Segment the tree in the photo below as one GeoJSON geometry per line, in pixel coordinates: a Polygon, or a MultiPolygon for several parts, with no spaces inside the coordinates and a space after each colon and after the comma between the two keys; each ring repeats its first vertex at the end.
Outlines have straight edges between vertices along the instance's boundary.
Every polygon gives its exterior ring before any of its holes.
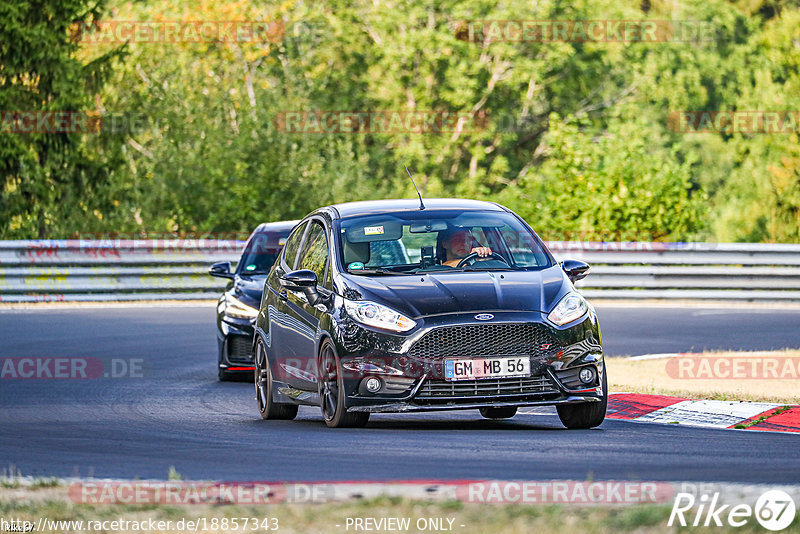
{"type": "Polygon", "coordinates": [[[79,44],[73,38],[74,22],[89,23],[97,19],[104,3],[84,0],[8,0],[0,4],[0,106],[4,114],[4,127],[0,133],[0,237],[44,237],[64,228],[66,221],[82,220],[95,209],[94,193],[105,186],[106,172],[94,157],[89,157],[83,148],[83,134],[46,125],[35,133],[16,133],[13,117],[20,112],[32,112],[37,117],[46,117],[47,112],[68,112],[85,113],[94,109],[93,99],[109,75],[113,59],[123,53],[119,48],[86,63],[78,59],[79,44]]]}
{"type": "Polygon", "coordinates": [[[797,134],[688,134],[670,129],[670,116],[680,110],[800,110],[800,8],[795,0],[691,0],[687,2],[561,1],[424,0],[298,2],[185,0],[108,0],[116,21],[280,21],[286,32],[269,41],[130,42],[125,61],[112,61],[118,45],[85,45],[78,50],[64,37],[66,21],[94,19],[69,2],[52,23],[50,3],[29,7],[16,1],[2,6],[3,46],[2,109],[98,109],[107,114],[144,117],[144,123],[123,131],[81,136],[3,135],[2,236],[54,236],[87,231],[248,231],[261,221],[298,218],[320,205],[352,200],[415,195],[402,167],[408,164],[425,196],[455,196],[499,200],[520,211],[548,237],[635,239],[796,240],[795,182],[797,134]],[[474,21],[549,20],[553,21],[676,19],[712,30],[695,40],[662,42],[490,41],[475,31],[474,21]],[[282,112],[375,111],[455,113],[472,118],[470,128],[432,133],[394,132],[288,132],[278,126],[282,112]],[[53,56],[46,70],[59,87],[38,101],[40,63],[53,56]],[[37,31],[49,34],[47,47],[36,48],[37,31]],[[106,85],[98,91],[108,67],[114,67],[106,85]]]}
{"type": "Polygon", "coordinates": [[[701,191],[692,192],[691,173],[692,160],[680,163],[658,137],[663,134],[645,121],[617,121],[610,123],[606,131],[595,138],[581,129],[581,121],[573,117],[563,120],[553,114],[545,141],[546,160],[536,171],[532,171],[517,185],[509,188],[501,194],[501,200],[541,231],[545,239],[583,239],[613,241],[678,241],[696,238],[705,227],[700,206],[705,197],[701,191]]]}

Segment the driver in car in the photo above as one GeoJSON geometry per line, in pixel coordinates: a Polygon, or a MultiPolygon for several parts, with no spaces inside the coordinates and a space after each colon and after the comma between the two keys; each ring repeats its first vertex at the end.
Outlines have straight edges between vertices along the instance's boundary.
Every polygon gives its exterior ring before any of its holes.
{"type": "Polygon", "coordinates": [[[471,254],[477,253],[480,258],[486,258],[492,254],[491,248],[480,245],[474,237],[469,229],[463,228],[453,228],[438,233],[437,240],[437,258],[441,261],[441,265],[445,265],[456,268],[461,260],[471,254]]]}

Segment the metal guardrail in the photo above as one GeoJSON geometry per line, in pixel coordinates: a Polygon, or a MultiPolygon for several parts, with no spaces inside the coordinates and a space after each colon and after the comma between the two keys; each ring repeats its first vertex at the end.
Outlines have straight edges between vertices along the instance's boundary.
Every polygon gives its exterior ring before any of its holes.
{"type": "MultiPolygon", "coordinates": [[[[237,261],[245,242],[237,240],[144,240],[99,241],[77,240],[25,241],[0,241],[0,302],[157,300],[166,299],[216,299],[225,286],[225,281],[207,275],[207,266],[216,261],[237,261]]],[[[558,260],[569,258],[583,260],[593,266],[590,275],[575,285],[589,298],[622,298],[760,300],[800,301],[800,245],[778,244],[716,244],[710,243],[568,242],[547,242],[558,260]]]]}
{"type": "Polygon", "coordinates": [[[660,299],[711,299],[753,301],[762,300],[800,301],[800,245],[789,244],[675,243],[590,243],[552,242],[547,244],[558,259],[574,258],[585,261],[593,266],[589,276],[575,285],[588,298],[660,299]]]}
{"type": "Polygon", "coordinates": [[[80,301],[177,300],[216,299],[225,287],[227,281],[207,275],[209,264],[219,261],[229,261],[236,264],[246,241],[207,239],[185,240],[143,239],[139,240],[61,240],[35,241],[0,241],[0,302],[80,301]]]}

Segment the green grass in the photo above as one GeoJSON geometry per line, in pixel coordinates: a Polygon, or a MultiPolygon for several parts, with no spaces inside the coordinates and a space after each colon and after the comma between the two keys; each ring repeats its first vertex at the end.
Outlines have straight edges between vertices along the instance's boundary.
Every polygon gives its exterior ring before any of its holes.
{"type": "Polygon", "coordinates": [[[782,406],[774,411],[768,414],[769,415],[764,415],[756,419],[750,421],[744,424],[738,424],[733,427],[739,429],[745,429],[764,421],[772,416],[780,414],[789,410],[793,407],[790,406],[782,406]]]}
{"type": "MultiPolygon", "coordinates": [[[[651,533],[674,532],[678,530],[667,527],[671,504],[615,506],[521,505],[466,504],[460,501],[429,502],[393,497],[385,497],[324,504],[283,504],[258,506],[228,505],[161,506],[157,505],[98,505],[77,504],[68,500],[65,488],[27,487],[22,491],[0,490],[0,515],[35,522],[42,516],[52,520],[107,520],[124,519],[140,521],[150,518],[177,521],[181,519],[212,518],[277,517],[280,533],[307,534],[344,532],[347,517],[370,517],[379,518],[398,517],[411,519],[411,527],[407,532],[419,532],[414,525],[419,518],[453,518],[454,533],[474,534],[505,533],[512,534],[578,532],[585,534],[618,534],[624,532],[651,533]],[[41,499],[36,498],[43,493],[47,494],[41,499]]],[[[713,528],[714,532],[734,532],[738,533],[765,532],[753,519],[743,528],[713,528]]],[[[800,533],[800,518],[796,520],[784,533],[800,533]]],[[[679,529],[706,532],[706,527],[679,529]]]]}

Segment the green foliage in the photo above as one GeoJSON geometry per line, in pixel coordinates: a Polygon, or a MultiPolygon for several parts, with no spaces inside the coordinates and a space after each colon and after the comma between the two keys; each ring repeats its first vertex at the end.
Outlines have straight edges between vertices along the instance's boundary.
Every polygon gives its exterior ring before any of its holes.
{"type": "Polygon", "coordinates": [[[318,206],[334,202],[414,195],[402,165],[411,167],[425,195],[494,199],[521,213],[546,238],[799,241],[800,178],[797,134],[687,134],[670,130],[670,113],[680,110],[800,110],[800,6],[792,1],[637,2],[625,0],[542,2],[471,0],[366,2],[336,0],[324,3],[251,1],[221,4],[208,0],[150,0],[134,3],[112,0],[105,17],[120,20],[281,20],[287,32],[274,42],[129,43],[121,61],[117,44],[76,46],[67,39],[66,24],[99,15],[78,0],[48,2],[38,11],[19,0],[0,6],[0,58],[0,109],[92,109],[146,119],[120,132],[104,131],[98,135],[0,135],[0,237],[58,237],[86,231],[247,231],[262,221],[298,218],[318,206]],[[468,20],[637,20],[691,20],[713,29],[711,39],[685,42],[471,42],[468,20]],[[275,126],[282,111],[428,110],[469,114],[480,127],[441,133],[288,133],[275,126]]]}
{"type": "Polygon", "coordinates": [[[701,219],[702,192],[692,192],[691,173],[692,161],[679,162],[675,152],[665,148],[658,140],[659,132],[644,121],[614,121],[601,135],[594,137],[586,133],[577,119],[564,121],[554,115],[545,139],[547,158],[535,172],[530,172],[518,185],[507,188],[501,195],[504,204],[515,210],[547,238],[609,240],[679,240],[693,237],[701,219]]]}
{"type": "MultiPolygon", "coordinates": [[[[91,21],[98,15],[103,3],[84,0],[48,0],[37,2],[13,0],[0,3],[0,108],[4,113],[60,111],[81,111],[93,108],[93,99],[107,77],[112,59],[120,54],[121,50],[111,50],[89,62],[84,62],[75,57],[79,45],[70,38],[69,27],[75,21],[91,21]]],[[[96,208],[104,208],[101,191],[106,185],[105,166],[116,158],[108,153],[102,162],[86,150],[81,135],[73,133],[0,133],[0,237],[47,237],[62,231],[64,223],[82,224],[96,208]]]]}

